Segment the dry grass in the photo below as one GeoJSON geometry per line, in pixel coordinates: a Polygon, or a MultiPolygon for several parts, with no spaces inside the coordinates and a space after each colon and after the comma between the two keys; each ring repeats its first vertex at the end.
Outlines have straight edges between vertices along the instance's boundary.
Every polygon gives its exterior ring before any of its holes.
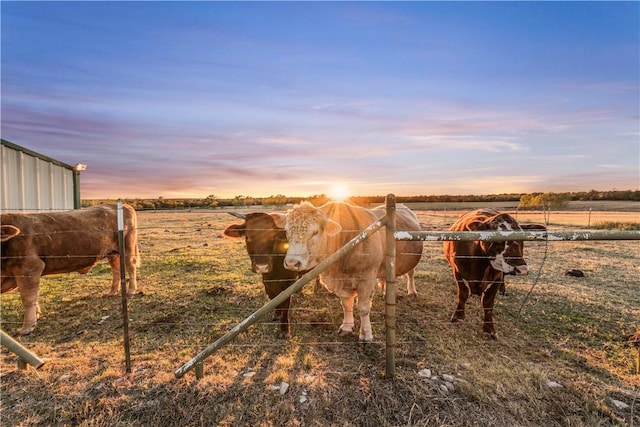
{"type": "MultiPolygon", "coordinates": [[[[310,285],[294,297],[293,336],[289,341],[276,340],[277,326],[265,319],[205,361],[205,377],[198,382],[192,373],[176,380],[175,370],[267,301],[258,276],[250,272],[244,244],[220,238],[220,230],[234,218],[215,212],[139,213],[143,262],[140,282],[144,293],[130,300],[132,373],[125,374],[120,298],[103,298],[111,276],[106,264],[86,276],[72,274],[44,278],[39,299],[44,313],[34,333],[20,341],[48,362],[39,370],[17,370],[17,357],[3,349],[0,357],[1,379],[0,425],[21,426],[149,426],[247,425],[328,426],[555,426],[640,425],[640,376],[635,373],[634,350],[625,344],[626,334],[640,329],[639,242],[528,242],[526,250],[532,275],[507,279],[507,295],[497,297],[496,314],[499,340],[489,342],[481,333],[479,300],[471,299],[465,323],[453,325],[448,322],[455,300],[455,287],[439,243],[427,243],[417,277],[418,299],[404,298],[404,283],[399,281],[397,376],[392,380],[384,377],[384,303],[377,293],[372,318],[376,343],[364,346],[354,337],[336,337],[342,315],[338,299],[322,291],[316,294],[310,285]],[[564,277],[565,269],[583,269],[586,278],[564,277]],[[431,369],[431,379],[418,376],[423,369],[431,369]],[[283,381],[290,385],[284,395],[278,389],[283,381]],[[619,409],[614,401],[628,405],[619,409]]],[[[17,294],[2,295],[2,329],[12,332],[18,328],[23,314],[17,294]]],[[[419,218],[427,229],[445,229],[454,219],[455,213],[420,211],[419,218]]],[[[577,221],[575,212],[565,219],[552,212],[551,229],[562,229],[567,222],[585,229],[586,212],[577,221]]]]}

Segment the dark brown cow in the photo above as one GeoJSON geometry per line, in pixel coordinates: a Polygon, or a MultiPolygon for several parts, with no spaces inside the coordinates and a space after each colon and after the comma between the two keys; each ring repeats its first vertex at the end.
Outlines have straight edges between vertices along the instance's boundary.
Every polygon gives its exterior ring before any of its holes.
{"type": "MultiPolygon", "coordinates": [[[[504,274],[523,275],[528,275],[528,267],[523,257],[523,242],[518,241],[500,242],[470,241],[444,241],[444,254],[452,268],[458,291],[458,302],[451,319],[452,323],[465,318],[465,304],[470,294],[480,296],[484,314],[483,331],[491,338],[498,337],[493,323],[493,310],[496,293],[500,290],[504,291],[504,274]]],[[[451,231],[500,231],[545,230],[544,225],[532,224],[519,224],[512,216],[490,209],[480,209],[462,215],[450,228],[451,231]]]]}
{"type": "MultiPolygon", "coordinates": [[[[237,239],[244,237],[248,254],[251,260],[251,270],[261,275],[265,290],[269,298],[273,299],[297,280],[299,273],[284,269],[284,260],[288,246],[285,229],[276,227],[274,220],[269,214],[260,212],[243,214],[229,213],[245,220],[242,224],[232,224],[227,226],[223,232],[224,236],[237,239]]],[[[277,306],[274,315],[274,320],[280,323],[280,338],[288,338],[291,332],[289,311],[291,301],[290,297],[277,306]]]]}
{"type": "MultiPolygon", "coordinates": [[[[117,205],[105,205],[85,209],[61,212],[41,213],[4,213],[0,216],[1,232],[1,257],[0,262],[1,292],[3,293],[17,288],[25,311],[23,324],[17,335],[29,334],[35,328],[40,311],[38,301],[40,277],[46,275],[75,272],[86,274],[101,260],[107,258],[112,270],[112,285],[107,295],[114,295],[118,293],[120,278],[120,261],[118,239],[117,205]]],[[[128,297],[136,293],[136,272],[139,265],[139,257],[137,243],[137,223],[136,214],[133,208],[123,204],[125,258],[125,265],[129,278],[128,297]]]]}

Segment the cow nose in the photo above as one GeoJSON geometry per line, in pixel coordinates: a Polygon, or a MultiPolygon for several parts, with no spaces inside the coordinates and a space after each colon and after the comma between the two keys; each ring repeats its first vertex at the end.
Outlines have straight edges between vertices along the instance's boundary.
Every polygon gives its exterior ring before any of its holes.
{"type": "Polygon", "coordinates": [[[515,274],[518,275],[528,275],[529,271],[528,265],[520,265],[515,268],[515,274]]]}
{"type": "Polygon", "coordinates": [[[267,264],[255,264],[255,272],[258,273],[264,274],[265,273],[269,273],[270,271],[269,265],[267,264]]]}
{"type": "Polygon", "coordinates": [[[301,267],[301,263],[300,260],[294,258],[286,257],[284,261],[284,265],[286,269],[293,271],[300,271],[301,267]]]}

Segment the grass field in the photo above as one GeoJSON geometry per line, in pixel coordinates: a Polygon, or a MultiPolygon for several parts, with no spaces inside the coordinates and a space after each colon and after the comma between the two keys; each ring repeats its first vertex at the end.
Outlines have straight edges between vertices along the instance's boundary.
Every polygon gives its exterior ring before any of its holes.
{"type": "MultiPolygon", "coordinates": [[[[626,342],[628,334],[640,331],[640,242],[528,242],[525,251],[532,273],[526,277],[507,277],[507,295],[497,297],[495,314],[499,340],[489,341],[482,335],[479,299],[470,299],[466,321],[455,325],[448,321],[455,304],[455,286],[440,243],[427,242],[416,278],[418,299],[405,298],[402,278],[398,282],[397,378],[385,378],[384,301],[379,291],[374,298],[372,320],[376,342],[361,346],[355,337],[338,337],[336,333],[343,316],[338,299],[322,290],[316,291],[310,283],[294,300],[292,339],[277,340],[277,326],[264,319],[204,362],[204,378],[197,381],[192,372],[177,380],[173,371],[267,302],[259,277],[250,271],[244,243],[220,238],[222,228],[235,219],[221,212],[142,212],[138,215],[143,263],[140,273],[142,292],[129,302],[132,372],[125,373],[120,297],[105,298],[111,275],[105,262],[86,275],[68,274],[43,278],[40,299],[43,314],[35,331],[19,341],[47,361],[41,369],[18,370],[16,356],[3,349],[0,358],[0,426],[212,426],[585,426],[640,425],[640,378],[635,367],[636,350],[626,342]],[[567,277],[563,272],[573,268],[585,271],[585,278],[567,277]]],[[[1,329],[12,332],[18,329],[23,312],[17,293],[2,294],[1,329]]],[[[550,230],[586,229],[589,212],[550,212],[550,230]]],[[[419,210],[417,215],[426,230],[446,229],[459,213],[452,210],[419,210]]],[[[638,212],[603,212],[603,219],[591,217],[591,225],[598,221],[640,223],[638,212]]],[[[518,213],[520,221],[544,222],[542,212],[518,213]]]]}

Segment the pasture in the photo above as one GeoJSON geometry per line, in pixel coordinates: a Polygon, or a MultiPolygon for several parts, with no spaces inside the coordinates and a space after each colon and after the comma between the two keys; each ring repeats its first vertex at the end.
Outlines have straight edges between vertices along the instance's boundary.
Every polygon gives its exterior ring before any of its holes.
{"type": "MultiPolygon", "coordinates": [[[[417,300],[405,297],[404,278],[398,278],[397,378],[384,378],[384,299],[378,290],[373,302],[372,321],[375,343],[360,345],[355,337],[336,336],[343,315],[337,298],[309,284],[292,299],[292,339],[277,340],[277,326],[265,318],[204,362],[204,378],[198,381],[192,372],[177,380],[174,371],[268,301],[258,274],[252,273],[243,242],[221,238],[221,230],[235,219],[219,211],[139,212],[138,217],[142,262],[138,285],[143,291],[129,301],[132,373],[125,373],[120,297],[102,297],[110,284],[110,270],[105,261],[87,275],[69,274],[44,277],[39,299],[43,312],[35,331],[19,341],[47,362],[41,369],[18,370],[16,356],[3,349],[0,358],[0,424],[10,426],[248,426],[583,426],[640,425],[640,379],[635,366],[636,350],[627,343],[627,335],[640,331],[640,242],[526,242],[524,252],[532,273],[525,277],[506,276],[507,294],[496,298],[495,316],[499,339],[494,341],[483,337],[479,299],[470,298],[466,321],[454,325],[448,322],[455,304],[455,286],[440,243],[427,241],[416,276],[417,300]],[[587,277],[577,278],[563,275],[569,269],[581,269],[587,277]]],[[[1,329],[13,333],[20,326],[23,312],[18,293],[2,294],[1,329]]],[[[551,213],[549,230],[586,229],[588,212],[551,213]]],[[[445,230],[460,212],[421,210],[416,212],[425,230],[445,230]]],[[[609,213],[590,221],[640,223],[638,211],[609,213]]],[[[542,213],[520,211],[518,220],[543,222],[542,213]]]]}

